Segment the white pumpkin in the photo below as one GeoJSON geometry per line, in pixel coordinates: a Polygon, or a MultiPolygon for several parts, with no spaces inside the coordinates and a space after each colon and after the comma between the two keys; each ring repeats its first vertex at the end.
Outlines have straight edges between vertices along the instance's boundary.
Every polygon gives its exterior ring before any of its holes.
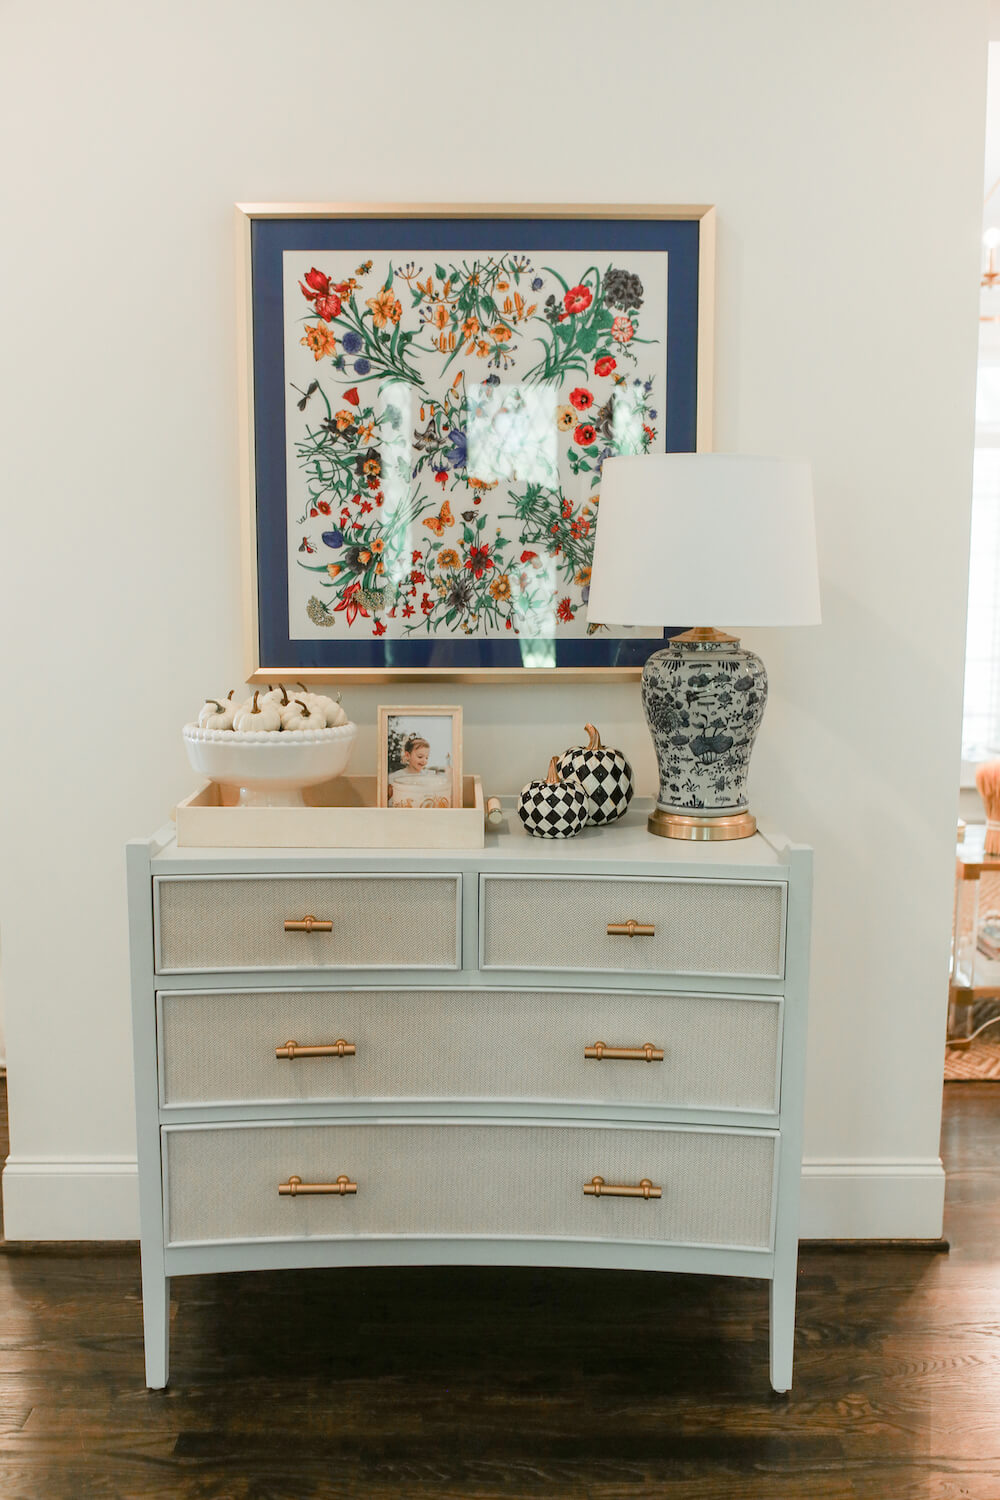
{"type": "Polygon", "coordinates": [[[259,703],[259,692],[255,690],[252,703],[248,706],[244,704],[236,714],[233,725],[235,732],[279,732],[282,726],[280,714],[274,703],[267,703],[262,707],[259,703]]]}
{"type": "Polygon", "coordinates": [[[198,720],[199,727],[211,730],[232,730],[235,714],[235,708],[229,700],[222,700],[208,699],[199,713],[198,720]]]}
{"type": "Polygon", "coordinates": [[[280,710],[281,716],[281,727],[285,732],[321,729],[325,727],[324,718],[319,712],[311,707],[304,698],[290,700],[288,705],[280,710]]]}
{"type": "Polygon", "coordinates": [[[321,712],[324,716],[326,727],[338,727],[348,722],[347,716],[341,705],[341,695],[339,692],[335,699],[324,695],[312,695],[316,711],[321,712]]]}
{"type": "Polygon", "coordinates": [[[287,693],[282,683],[275,687],[268,687],[268,691],[261,695],[260,701],[261,705],[273,702],[280,709],[288,705],[289,699],[287,693]]]}
{"type": "Polygon", "coordinates": [[[332,701],[324,696],[310,691],[301,683],[295,684],[299,690],[296,694],[296,700],[306,705],[312,713],[320,715],[322,723],[316,725],[317,729],[326,726],[326,717],[327,707],[332,701]]]}

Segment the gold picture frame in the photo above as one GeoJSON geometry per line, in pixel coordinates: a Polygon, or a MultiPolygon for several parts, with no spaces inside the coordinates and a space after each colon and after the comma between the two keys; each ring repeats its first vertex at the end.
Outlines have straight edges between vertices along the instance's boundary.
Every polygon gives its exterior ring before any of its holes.
{"type": "Polygon", "coordinates": [[[377,722],[377,806],[432,810],[443,807],[463,808],[463,771],[462,706],[419,705],[387,706],[379,705],[377,722]],[[445,741],[435,731],[436,726],[422,721],[450,720],[450,737],[445,741]],[[400,741],[399,766],[393,767],[394,754],[391,742],[394,732],[400,741]],[[410,777],[414,778],[412,788],[392,779],[410,777]],[[443,766],[434,764],[434,756],[445,761],[443,766]],[[401,784],[407,800],[400,801],[401,784]],[[447,774],[447,791],[442,780],[447,774]]]}
{"type": "MultiPolygon", "coordinates": [[[[265,361],[255,331],[255,232],[282,232],[282,220],[293,242],[308,245],[301,232],[302,221],[338,221],[348,232],[353,221],[414,221],[416,234],[419,221],[521,220],[642,223],[689,221],[697,230],[695,261],[688,279],[697,288],[692,307],[692,360],[689,435],[676,451],[711,450],[714,324],[715,211],[711,205],[530,204],[240,203],[235,206],[237,237],[239,440],[246,680],[253,686],[291,675],[311,686],[320,682],[469,682],[570,679],[584,681],[639,679],[642,663],[603,665],[592,662],[533,666],[527,651],[519,665],[404,665],[399,642],[374,666],[365,661],[318,665],[312,660],[328,642],[287,641],[285,648],[269,645],[261,620],[272,607],[274,568],[274,514],[281,482],[281,464],[271,464],[269,478],[261,473],[263,446],[258,434],[273,434],[279,425],[273,403],[267,409],[256,385],[265,361]],[[265,533],[271,527],[271,552],[265,533]]],[[[288,545],[287,502],[281,490],[285,549],[288,545]]],[[[361,655],[374,655],[374,643],[363,641],[361,655]]],[[[286,597],[284,634],[292,633],[286,597]]],[[[459,642],[453,652],[470,647],[459,642]]],[[[581,642],[579,656],[590,648],[581,642]]]]}

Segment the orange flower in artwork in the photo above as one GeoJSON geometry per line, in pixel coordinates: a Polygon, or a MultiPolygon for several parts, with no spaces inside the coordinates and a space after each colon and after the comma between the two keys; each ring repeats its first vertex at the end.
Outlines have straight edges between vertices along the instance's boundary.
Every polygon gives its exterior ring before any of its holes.
{"type": "Polygon", "coordinates": [[[499,323],[490,330],[490,335],[497,344],[507,342],[511,337],[511,330],[501,323],[499,323]]]}
{"type": "Polygon", "coordinates": [[[336,350],[336,340],[332,330],[322,324],[313,326],[305,325],[305,336],[299,341],[302,345],[307,347],[313,352],[314,360],[318,361],[328,355],[333,356],[336,350]]]}
{"type": "Polygon", "coordinates": [[[450,319],[449,311],[444,303],[438,303],[434,310],[433,317],[433,321],[435,325],[439,330],[443,330],[448,326],[450,319]]]}
{"type": "Polygon", "coordinates": [[[366,304],[371,311],[375,325],[381,329],[390,324],[398,323],[402,313],[401,304],[394,294],[391,288],[384,288],[373,298],[367,299],[366,304]]]}

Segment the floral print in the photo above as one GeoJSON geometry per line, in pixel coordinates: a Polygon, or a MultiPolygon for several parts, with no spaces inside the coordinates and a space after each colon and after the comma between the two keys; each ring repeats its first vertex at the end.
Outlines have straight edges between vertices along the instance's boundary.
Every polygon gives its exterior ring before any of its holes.
{"type": "Polygon", "coordinates": [[[567,253],[457,253],[402,263],[380,251],[353,267],[330,255],[285,251],[285,274],[290,634],[308,637],[322,633],[403,639],[412,636],[580,636],[606,627],[589,623],[586,612],[603,461],[614,454],[664,451],[657,411],[664,408],[666,257],[660,252],[635,253],[628,266],[588,263],[567,253]]]}

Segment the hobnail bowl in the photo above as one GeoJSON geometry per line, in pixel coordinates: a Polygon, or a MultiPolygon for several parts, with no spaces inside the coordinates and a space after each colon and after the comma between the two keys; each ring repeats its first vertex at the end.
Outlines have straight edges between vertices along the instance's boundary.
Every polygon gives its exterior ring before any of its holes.
{"type": "Polygon", "coordinates": [[[215,783],[238,788],[240,805],[258,807],[306,806],[302,790],[341,775],[347,767],[358,727],[352,722],[333,728],[285,732],[208,730],[191,723],[183,727],[183,738],[190,763],[195,770],[215,783]]]}

